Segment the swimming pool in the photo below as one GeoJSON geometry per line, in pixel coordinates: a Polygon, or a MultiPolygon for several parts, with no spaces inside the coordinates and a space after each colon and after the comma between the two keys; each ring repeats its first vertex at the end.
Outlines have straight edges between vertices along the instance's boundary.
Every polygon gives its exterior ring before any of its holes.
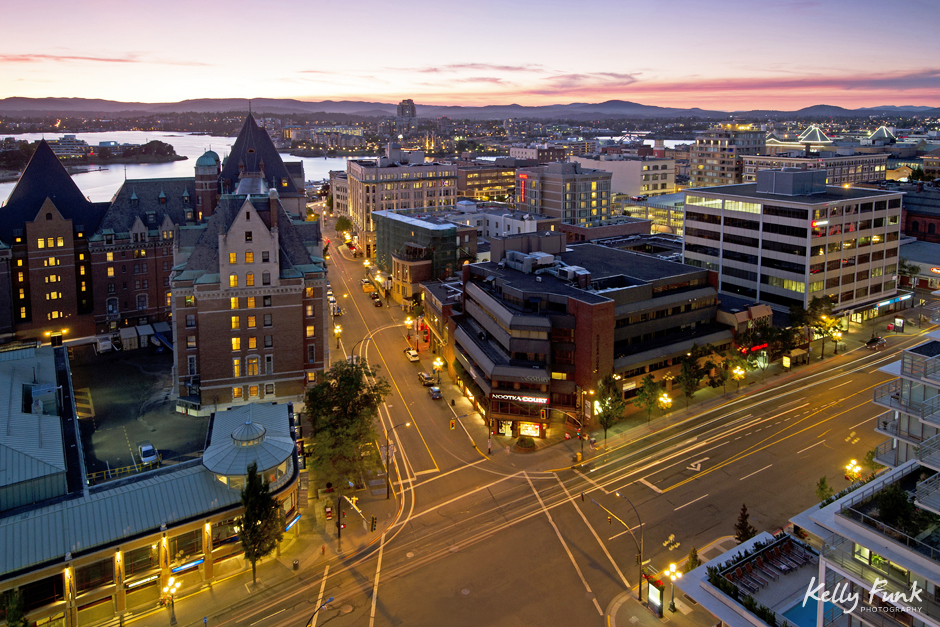
{"type": "MultiPolygon", "coordinates": [[[[804,608],[802,600],[783,613],[783,615],[786,619],[797,627],[816,627],[816,618],[818,603],[817,599],[809,598],[804,608]]],[[[824,611],[828,611],[836,607],[831,602],[826,602],[824,611]]],[[[836,612],[841,615],[841,612],[837,607],[836,612]]]]}

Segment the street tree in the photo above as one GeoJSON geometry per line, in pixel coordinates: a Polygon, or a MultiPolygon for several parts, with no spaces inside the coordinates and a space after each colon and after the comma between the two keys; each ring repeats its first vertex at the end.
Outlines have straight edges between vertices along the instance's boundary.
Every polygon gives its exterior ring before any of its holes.
{"type": "Polygon", "coordinates": [[[341,215],[336,219],[335,226],[335,230],[339,232],[344,232],[349,231],[353,229],[353,225],[349,218],[341,215]]]}
{"type": "Polygon", "coordinates": [[[801,326],[806,326],[812,328],[816,336],[822,339],[820,359],[824,357],[826,340],[833,337],[842,331],[839,321],[832,316],[833,304],[828,297],[813,297],[807,309],[801,312],[791,307],[791,322],[799,322],[801,326]]]}
{"type": "Polygon", "coordinates": [[[684,570],[686,573],[690,572],[701,565],[701,561],[698,555],[697,547],[692,547],[688,555],[684,570]]]}
{"type": "Polygon", "coordinates": [[[822,476],[818,481],[815,488],[815,493],[816,497],[820,502],[824,501],[833,495],[834,491],[825,476],[822,476]]]}
{"type": "Polygon", "coordinates": [[[749,514],[745,503],[742,506],[737,522],[734,527],[735,531],[735,538],[739,545],[740,544],[752,538],[756,535],[757,531],[749,522],[749,514]]]}
{"type": "Polygon", "coordinates": [[[872,477],[881,469],[885,468],[885,466],[876,461],[877,448],[873,448],[866,453],[862,464],[869,470],[872,477]]]}
{"type": "Polygon", "coordinates": [[[650,422],[652,409],[657,405],[658,400],[664,389],[660,383],[656,382],[652,374],[647,374],[641,381],[641,383],[637,390],[637,394],[633,401],[636,407],[645,409],[647,412],[648,423],[650,422]]]}
{"type": "Polygon", "coordinates": [[[774,350],[780,336],[780,330],[772,325],[767,321],[762,319],[756,321],[746,330],[738,335],[735,341],[739,348],[739,351],[749,364],[752,369],[760,368],[763,380],[766,369],[772,359],[774,350]],[[760,359],[760,352],[766,353],[766,359],[760,359]]]}
{"type": "Polygon", "coordinates": [[[675,382],[679,385],[683,392],[686,402],[686,408],[688,408],[690,400],[699,387],[702,380],[708,372],[709,368],[705,365],[701,363],[701,359],[710,352],[708,347],[700,347],[694,343],[689,352],[684,356],[680,358],[680,372],[675,378],[675,382]]]}
{"type": "Polygon", "coordinates": [[[368,461],[371,457],[363,457],[362,450],[377,439],[375,422],[379,406],[390,391],[389,382],[377,376],[378,368],[369,366],[364,360],[338,362],[320,377],[318,383],[306,391],[305,403],[311,427],[310,466],[325,483],[330,483],[338,499],[346,492],[363,471],[363,460],[368,461]]]}
{"type": "Polygon", "coordinates": [[[610,428],[623,417],[626,407],[618,380],[610,373],[598,383],[597,405],[599,409],[597,416],[599,425],[604,429],[605,451],[607,446],[607,433],[610,428]]]}
{"type": "Polygon", "coordinates": [[[712,388],[716,389],[720,386],[723,390],[723,394],[726,393],[726,386],[732,375],[724,362],[716,362],[710,360],[706,365],[709,371],[707,378],[707,384],[712,388]]]}
{"type": "Polygon", "coordinates": [[[17,590],[11,590],[6,593],[4,601],[6,627],[26,627],[30,624],[26,617],[21,593],[17,590]]]}
{"type": "Polygon", "coordinates": [[[257,470],[257,464],[253,462],[248,468],[245,487],[241,492],[241,498],[244,514],[237,520],[238,536],[244,550],[245,558],[251,563],[252,569],[253,584],[256,583],[256,564],[260,559],[274,551],[283,534],[284,522],[281,510],[274,496],[270,493],[268,484],[257,470]]]}
{"type": "Polygon", "coordinates": [[[897,273],[902,277],[907,277],[910,285],[914,286],[915,277],[919,275],[921,270],[919,266],[902,257],[899,260],[897,273]]]}

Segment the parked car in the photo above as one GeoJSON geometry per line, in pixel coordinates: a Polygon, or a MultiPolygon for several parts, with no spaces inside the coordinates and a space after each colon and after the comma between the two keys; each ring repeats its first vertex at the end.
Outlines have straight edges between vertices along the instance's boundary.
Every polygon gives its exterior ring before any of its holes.
{"type": "Polygon", "coordinates": [[[157,451],[149,441],[148,441],[138,445],[138,450],[142,465],[143,464],[152,464],[159,461],[159,455],[157,451]]]}
{"type": "Polygon", "coordinates": [[[439,387],[433,386],[428,389],[428,394],[431,399],[438,400],[442,399],[443,397],[442,393],[439,387]]]}
{"type": "Polygon", "coordinates": [[[413,362],[417,362],[420,358],[418,352],[410,348],[406,348],[408,349],[404,349],[404,352],[409,361],[413,362]]]}
{"type": "Polygon", "coordinates": [[[374,299],[373,302],[374,306],[377,307],[382,307],[383,305],[382,300],[380,299],[374,299]]]}
{"type": "Polygon", "coordinates": [[[886,339],[882,337],[874,337],[866,342],[866,347],[873,350],[879,350],[885,347],[887,343],[886,339]]]}
{"type": "Polygon", "coordinates": [[[418,373],[418,379],[421,384],[425,386],[430,386],[434,385],[435,378],[431,374],[422,371],[418,373]]]}

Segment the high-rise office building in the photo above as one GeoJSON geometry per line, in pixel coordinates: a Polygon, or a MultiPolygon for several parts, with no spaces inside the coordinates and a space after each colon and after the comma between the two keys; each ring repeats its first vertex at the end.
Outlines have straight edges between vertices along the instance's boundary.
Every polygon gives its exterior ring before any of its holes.
{"type": "Polygon", "coordinates": [[[577,163],[553,163],[530,168],[519,168],[516,173],[515,199],[516,209],[558,218],[565,224],[590,225],[610,218],[611,172],[586,168],[577,163]]]}
{"type": "Polygon", "coordinates": [[[765,145],[765,134],[757,127],[750,124],[723,123],[715,127],[697,133],[696,141],[691,151],[690,164],[691,187],[737,184],[743,182],[743,155],[754,155],[763,153],[765,145]]]}

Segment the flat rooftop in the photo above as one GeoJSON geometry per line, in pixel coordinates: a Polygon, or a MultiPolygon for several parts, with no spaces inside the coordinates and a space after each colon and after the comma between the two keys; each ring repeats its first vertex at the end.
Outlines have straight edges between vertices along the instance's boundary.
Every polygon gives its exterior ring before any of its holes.
{"type": "Polygon", "coordinates": [[[757,183],[746,183],[742,184],[689,189],[685,192],[687,196],[700,194],[707,195],[735,196],[764,201],[807,204],[811,205],[852,200],[875,199],[899,195],[897,191],[876,190],[853,187],[848,188],[831,186],[827,186],[824,193],[808,195],[791,195],[763,193],[757,193],[757,183]]]}

